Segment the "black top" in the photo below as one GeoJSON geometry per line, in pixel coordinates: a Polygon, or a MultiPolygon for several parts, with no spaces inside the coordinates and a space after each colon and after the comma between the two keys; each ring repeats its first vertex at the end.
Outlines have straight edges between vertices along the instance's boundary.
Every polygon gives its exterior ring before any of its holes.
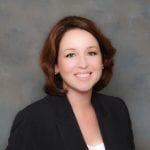
{"type": "MultiPolygon", "coordinates": [[[[9,142],[6,150],[88,150],[88,149],[82,135],[78,124],[70,104],[66,96],[56,96],[48,95],[40,100],[28,106],[22,110],[17,114],[12,127],[9,139],[9,142]]],[[[134,143],[133,136],[130,119],[129,115],[128,110],[124,102],[119,98],[114,97],[96,93],[92,93],[92,103],[96,113],[101,132],[105,146],[106,150],[134,150],[134,143]]]]}

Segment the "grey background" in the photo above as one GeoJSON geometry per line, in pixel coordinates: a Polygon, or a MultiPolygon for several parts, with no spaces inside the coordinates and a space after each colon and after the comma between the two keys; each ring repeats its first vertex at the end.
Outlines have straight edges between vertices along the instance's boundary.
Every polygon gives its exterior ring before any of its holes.
{"type": "Polygon", "coordinates": [[[48,32],[53,24],[62,17],[68,15],[81,15],[89,18],[93,20],[101,27],[103,31],[111,40],[117,50],[116,59],[116,63],[114,71],[114,76],[110,84],[103,92],[105,93],[123,98],[127,105],[131,116],[136,147],[137,150],[150,150],[150,116],[149,118],[150,110],[150,91],[150,51],[149,47],[150,41],[150,0],[0,0],[0,150],[4,150],[7,144],[7,141],[12,123],[14,117],[19,110],[31,103],[41,98],[45,95],[42,89],[44,78],[43,74],[38,65],[38,59],[40,50],[48,32]]]}

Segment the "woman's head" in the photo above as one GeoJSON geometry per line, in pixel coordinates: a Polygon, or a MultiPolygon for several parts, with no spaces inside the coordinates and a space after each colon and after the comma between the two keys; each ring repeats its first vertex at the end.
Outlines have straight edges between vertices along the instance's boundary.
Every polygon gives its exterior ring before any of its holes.
{"type": "Polygon", "coordinates": [[[82,17],[74,16],[68,16],[59,21],[52,29],[49,34],[45,42],[41,53],[40,60],[40,64],[46,78],[46,80],[44,88],[45,92],[48,93],[60,95],[65,93],[65,91],[63,88],[62,83],[62,79],[60,74],[55,74],[55,67],[57,66],[58,60],[58,56],[60,48],[60,44],[65,34],[72,30],[77,29],[83,30],[91,34],[97,41],[102,58],[103,69],[102,74],[100,78],[95,85],[94,84],[93,90],[98,91],[104,88],[109,82],[112,76],[113,61],[113,57],[115,53],[115,49],[112,46],[110,42],[104,35],[101,31],[95,24],[95,23],[88,19],[82,17]]]}

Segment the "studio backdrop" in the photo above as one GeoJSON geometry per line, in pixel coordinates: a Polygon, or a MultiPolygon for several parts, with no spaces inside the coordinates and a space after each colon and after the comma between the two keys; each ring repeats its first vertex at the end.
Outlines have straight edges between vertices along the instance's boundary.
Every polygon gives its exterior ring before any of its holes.
{"type": "Polygon", "coordinates": [[[0,150],[4,150],[6,146],[12,123],[17,112],[21,109],[45,96],[42,88],[44,81],[44,77],[39,65],[39,53],[45,39],[51,27],[62,17],[70,15],[78,15],[89,18],[97,23],[105,34],[109,37],[113,45],[117,50],[115,60],[114,75],[109,85],[102,92],[111,95],[120,97],[124,100],[128,107],[131,118],[135,141],[136,146],[136,150],[150,150],[150,71],[150,0],[0,0],[0,150]]]}

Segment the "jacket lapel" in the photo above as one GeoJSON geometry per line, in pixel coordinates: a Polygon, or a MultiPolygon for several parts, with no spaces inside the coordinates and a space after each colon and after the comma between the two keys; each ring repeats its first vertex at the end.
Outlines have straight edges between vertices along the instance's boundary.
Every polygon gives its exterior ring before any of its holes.
{"type": "MultiPolygon", "coordinates": [[[[103,95],[95,93],[92,97],[92,102],[93,106],[94,106],[98,121],[102,136],[103,137],[103,141],[105,145],[105,149],[108,150],[116,150],[120,149],[118,147],[117,137],[115,131],[115,126],[113,124],[114,120],[113,120],[109,109],[108,108],[107,104],[105,102],[106,97],[103,96],[103,95]]],[[[107,100],[108,102],[108,99],[107,100]]]]}
{"type": "Polygon", "coordinates": [[[59,103],[57,103],[57,108],[56,112],[57,120],[56,119],[57,126],[59,130],[61,136],[63,140],[66,150],[88,150],[88,149],[86,145],[82,135],[79,127],[74,114],[70,104],[65,96],[62,96],[60,99],[59,103]]]}

